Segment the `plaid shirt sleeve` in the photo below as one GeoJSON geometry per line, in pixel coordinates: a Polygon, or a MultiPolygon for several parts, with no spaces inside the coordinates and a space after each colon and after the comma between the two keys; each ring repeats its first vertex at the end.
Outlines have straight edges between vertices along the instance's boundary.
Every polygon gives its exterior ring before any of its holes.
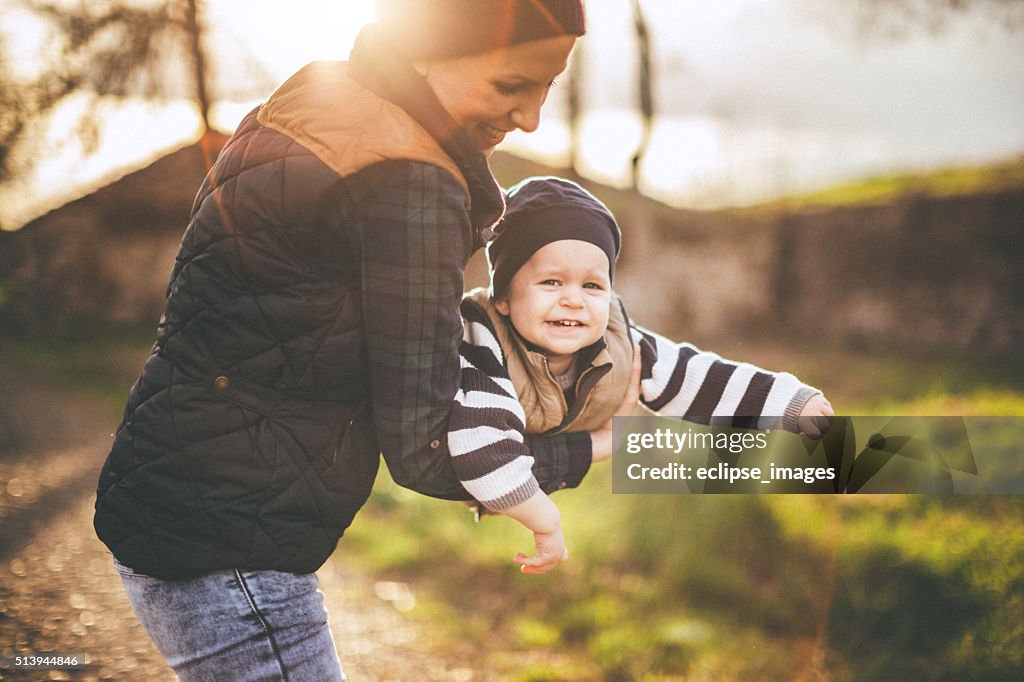
{"type": "MultiPolygon", "coordinates": [[[[371,396],[379,445],[393,479],[400,485],[434,497],[465,500],[468,496],[454,472],[448,447],[449,419],[460,382],[459,346],[463,329],[459,309],[463,288],[463,270],[475,244],[466,209],[466,194],[450,174],[434,166],[409,162],[394,163],[392,171],[357,208],[360,231],[362,304],[371,396]]],[[[555,488],[578,484],[591,458],[589,436],[584,443],[577,433],[575,438],[546,439],[551,443],[530,442],[540,450],[551,452],[537,472],[541,488],[555,488]]]]}

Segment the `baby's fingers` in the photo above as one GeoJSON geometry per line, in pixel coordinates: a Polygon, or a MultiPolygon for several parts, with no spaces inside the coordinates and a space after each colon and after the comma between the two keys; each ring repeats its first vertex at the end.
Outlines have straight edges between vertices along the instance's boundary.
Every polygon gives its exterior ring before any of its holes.
{"type": "Polygon", "coordinates": [[[814,440],[820,439],[832,427],[833,417],[824,415],[798,417],[797,421],[800,432],[806,436],[814,440]]]}
{"type": "Polygon", "coordinates": [[[834,417],[835,415],[834,409],[829,400],[823,397],[823,405],[821,409],[822,414],[829,417],[834,417]]]}
{"type": "Polygon", "coordinates": [[[549,571],[568,559],[568,551],[564,549],[560,556],[545,555],[541,554],[530,556],[518,552],[514,558],[515,562],[520,564],[522,573],[533,574],[542,574],[549,571]]]}
{"type": "Polygon", "coordinates": [[[811,398],[804,407],[797,420],[797,427],[799,432],[812,439],[819,439],[831,428],[834,416],[834,410],[830,403],[821,393],[811,398]]]}

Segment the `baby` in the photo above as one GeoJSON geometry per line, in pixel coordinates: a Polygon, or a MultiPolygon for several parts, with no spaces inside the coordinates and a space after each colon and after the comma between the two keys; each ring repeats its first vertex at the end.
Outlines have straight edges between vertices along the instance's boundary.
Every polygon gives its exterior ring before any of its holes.
{"type": "MultiPolygon", "coordinates": [[[[639,403],[657,414],[682,417],[695,422],[749,428],[778,427],[818,438],[834,413],[822,393],[786,373],[774,373],[743,363],[731,362],[687,344],[677,344],[629,322],[621,302],[611,289],[621,233],[612,214],[601,201],[576,184],[558,177],[529,178],[508,191],[508,208],[497,237],[486,246],[492,286],[467,293],[462,305],[464,324],[461,385],[449,425],[449,446],[456,472],[467,491],[488,510],[514,517],[533,532],[538,554],[515,556],[525,573],[545,572],[567,557],[558,510],[531,472],[534,462],[524,442],[524,434],[554,434],[570,431],[601,432],[610,444],[610,418],[624,408],[627,415],[634,400],[623,400],[639,381],[639,403]]],[[[595,461],[605,458],[595,445],[595,461]]]]}

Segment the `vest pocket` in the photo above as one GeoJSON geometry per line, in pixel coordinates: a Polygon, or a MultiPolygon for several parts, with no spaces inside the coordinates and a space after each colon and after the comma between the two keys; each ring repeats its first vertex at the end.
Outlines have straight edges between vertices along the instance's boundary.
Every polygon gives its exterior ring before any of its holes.
{"type": "Polygon", "coordinates": [[[349,420],[345,426],[341,437],[321,475],[324,485],[331,489],[345,492],[363,498],[369,495],[379,466],[380,454],[373,423],[367,410],[363,410],[355,417],[349,420]]]}

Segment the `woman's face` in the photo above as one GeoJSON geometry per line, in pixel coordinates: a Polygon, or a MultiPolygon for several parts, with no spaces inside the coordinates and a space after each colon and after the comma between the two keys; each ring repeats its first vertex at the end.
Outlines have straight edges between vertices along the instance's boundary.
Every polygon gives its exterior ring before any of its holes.
{"type": "Polygon", "coordinates": [[[476,147],[488,154],[510,132],[517,128],[530,133],[538,127],[540,110],[555,79],[565,68],[576,39],[571,36],[560,36],[515,45],[457,59],[418,63],[417,67],[427,80],[441,103],[458,124],[465,130],[476,147]]]}

